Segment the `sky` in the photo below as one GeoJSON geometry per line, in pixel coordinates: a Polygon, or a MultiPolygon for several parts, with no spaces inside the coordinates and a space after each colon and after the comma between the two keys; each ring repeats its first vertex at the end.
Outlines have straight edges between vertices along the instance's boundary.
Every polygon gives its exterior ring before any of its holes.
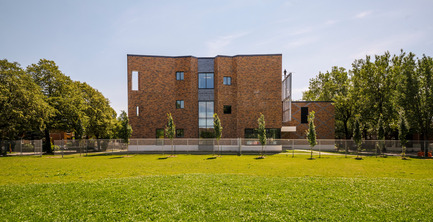
{"type": "Polygon", "coordinates": [[[309,80],[321,72],[325,72],[335,66],[351,69],[351,64],[357,59],[363,59],[367,55],[379,55],[387,51],[393,54],[399,54],[401,49],[407,52],[413,52],[420,58],[423,54],[433,57],[433,0],[366,0],[362,1],[286,0],[220,0],[216,1],[196,0],[146,0],[138,1],[130,0],[118,1],[58,0],[46,1],[0,0],[0,59],[6,59],[11,62],[19,62],[23,68],[44,58],[55,61],[61,71],[76,81],[86,82],[104,94],[118,114],[123,110],[127,110],[127,54],[210,57],[218,55],[267,54],[282,54],[283,69],[293,73],[293,100],[302,99],[302,92],[308,89],[309,80]]]}

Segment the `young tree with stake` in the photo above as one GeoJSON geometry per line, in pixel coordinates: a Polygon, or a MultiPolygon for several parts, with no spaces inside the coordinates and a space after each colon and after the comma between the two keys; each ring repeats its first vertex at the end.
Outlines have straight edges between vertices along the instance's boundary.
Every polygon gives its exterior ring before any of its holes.
{"type": "Polygon", "coordinates": [[[316,144],[317,144],[316,137],[315,125],[314,124],[315,112],[313,111],[309,113],[308,121],[309,125],[309,129],[306,132],[307,138],[310,145],[311,156],[310,157],[311,160],[314,159],[313,156],[313,149],[316,144]]]}
{"type": "Polygon", "coordinates": [[[174,157],[174,150],[173,139],[175,136],[176,131],[176,127],[173,120],[171,113],[168,113],[167,116],[167,124],[165,128],[165,135],[170,139],[171,143],[171,147],[172,153],[171,157],[174,157]]]}
{"type": "Polygon", "coordinates": [[[220,149],[219,140],[220,140],[222,135],[222,131],[223,127],[222,128],[220,120],[217,114],[215,112],[214,117],[214,129],[215,137],[217,141],[218,148],[220,153],[220,157],[222,153],[222,150],[220,149]]]}
{"type": "Polygon", "coordinates": [[[264,158],[264,146],[265,146],[267,141],[266,134],[265,121],[264,116],[261,112],[260,115],[260,116],[257,121],[258,121],[258,130],[257,128],[259,142],[261,143],[262,147],[261,154],[261,158],[264,158]]]}

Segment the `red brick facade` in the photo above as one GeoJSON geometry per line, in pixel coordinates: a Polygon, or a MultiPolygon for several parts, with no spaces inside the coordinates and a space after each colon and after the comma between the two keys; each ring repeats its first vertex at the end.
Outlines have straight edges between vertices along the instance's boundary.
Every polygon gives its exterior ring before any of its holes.
{"type": "MultiPolygon", "coordinates": [[[[199,138],[198,123],[198,58],[190,56],[182,57],[174,57],[127,55],[128,69],[128,114],[133,131],[133,138],[155,138],[157,129],[165,128],[167,113],[172,113],[177,129],[184,129],[184,137],[189,138],[199,138]],[[132,90],[132,71],[138,71],[138,90],[132,90]],[[176,100],[184,100],[184,109],[175,109],[176,100]],[[184,71],[184,80],[176,80],[176,71],[184,71]],[[137,106],[139,107],[139,115],[136,114],[137,106]]],[[[214,57],[214,110],[220,118],[223,128],[223,138],[231,138],[244,137],[245,128],[257,128],[257,120],[261,112],[265,115],[266,128],[281,128],[282,122],[281,83],[282,55],[272,55],[222,56],[214,57]],[[232,105],[231,114],[223,114],[223,105],[232,105]],[[231,77],[231,85],[223,85],[223,77],[231,77]]]]}
{"type": "Polygon", "coordinates": [[[335,139],[335,110],[334,106],[332,102],[301,101],[292,101],[292,121],[282,124],[285,126],[296,126],[296,132],[282,133],[282,138],[293,139],[305,139],[306,135],[305,133],[308,128],[308,123],[301,123],[301,107],[308,107],[308,113],[315,110],[315,120],[314,122],[316,127],[317,139],[335,139]]]}

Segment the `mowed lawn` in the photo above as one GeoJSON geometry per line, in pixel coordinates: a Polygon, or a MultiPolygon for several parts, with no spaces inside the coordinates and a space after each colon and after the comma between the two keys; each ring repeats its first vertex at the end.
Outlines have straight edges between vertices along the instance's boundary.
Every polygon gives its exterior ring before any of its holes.
{"type": "Polygon", "coordinates": [[[326,220],[349,221],[431,221],[433,217],[433,159],[418,159],[402,160],[397,157],[380,158],[366,157],[362,160],[331,155],[315,160],[307,160],[307,155],[296,155],[294,159],[290,155],[278,154],[261,159],[248,155],[238,156],[230,155],[214,158],[209,155],[179,155],[173,158],[167,158],[162,155],[97,155],[85,157],[70,155],[62,159],[58,156],[28,157],[10,157],[0,158],[0,221],[75,221],[79,220],[102,221],[122,220],[126,221],[169,220],[200,221],[237,221],[242,220],[295,221],[326,220]]]}

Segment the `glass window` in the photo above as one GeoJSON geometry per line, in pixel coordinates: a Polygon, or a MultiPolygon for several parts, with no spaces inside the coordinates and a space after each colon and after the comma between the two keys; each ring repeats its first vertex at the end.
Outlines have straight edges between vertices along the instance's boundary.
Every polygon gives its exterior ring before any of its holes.
{"type": "Polygon", "coordinates": [[[184,80],[184,72],[176,72],[176,80],[184,80]]]}
{"type": "Polygon", "coordinates": [[[199,128],[206,128],[206,118],[199,118],[199,128]]]}
{"type": "Polygon", "coordinates": [[[136,106],[136,116],[139,116],[139,106],[136,106]]]}
{"type": "Polygon", "coordinates": [[[214,102],[212,101],[200,101],[199,104],[199,128],[213,128],[213,123],[214,117],[213,119],[214,109],[214,102]]]}
{"type": "Polygon", "coordinates": [[[206,115],[207,113],[206,117],[213,117],[214,113],[214,102],[205,102],[207,103],[206,108],[206,115]]]}
{"type": "Polygon", "coordinates": [[[207,88],[211,89],[214,88],[214,74],[212,73],[199,73],[199,88],[207,88]]]}
{"type": "Polygon", "coordinates": [[[229,105],[225,105],[224,104],[223,109],[224,114],[231,114],[231,106],[229,105]]]}
{"type": "Polygon", "coordinates": [[[138,71],[132,71],[132,79],[131,77],[132,90],[138,90],[138,71]]]}
{"type": "Polygon", "coordinates": [[[184,129],[176,129],[176,137],[179,138],[183,138],[184,136],[184,129]]]}
{"type": "Polygon", "coordinates": [[[308,122],[308,107],[301,107],[301,124],[309,123],[308,122]]]}
{"type": "Polygon", "coordinates": [[[199,102],[199,117],[206,117],[206,102],[199,102]]]}
{"type": "Polygon", "coordinates": [[[163,139],[164,137],[164,129],[156,129],[156,138],[163,139]]]}
{"type": "Polygon", "coordinates": [[[183,109],[184,107],[184,101],[182,100],[177,100],[176,103],[176,108],[179,109],[183,109]]]}
{"type": "Polygon", "coordinates": [[[223,77],[223,84],[226,85],[231,85],[231,77],[223,77]]]}

